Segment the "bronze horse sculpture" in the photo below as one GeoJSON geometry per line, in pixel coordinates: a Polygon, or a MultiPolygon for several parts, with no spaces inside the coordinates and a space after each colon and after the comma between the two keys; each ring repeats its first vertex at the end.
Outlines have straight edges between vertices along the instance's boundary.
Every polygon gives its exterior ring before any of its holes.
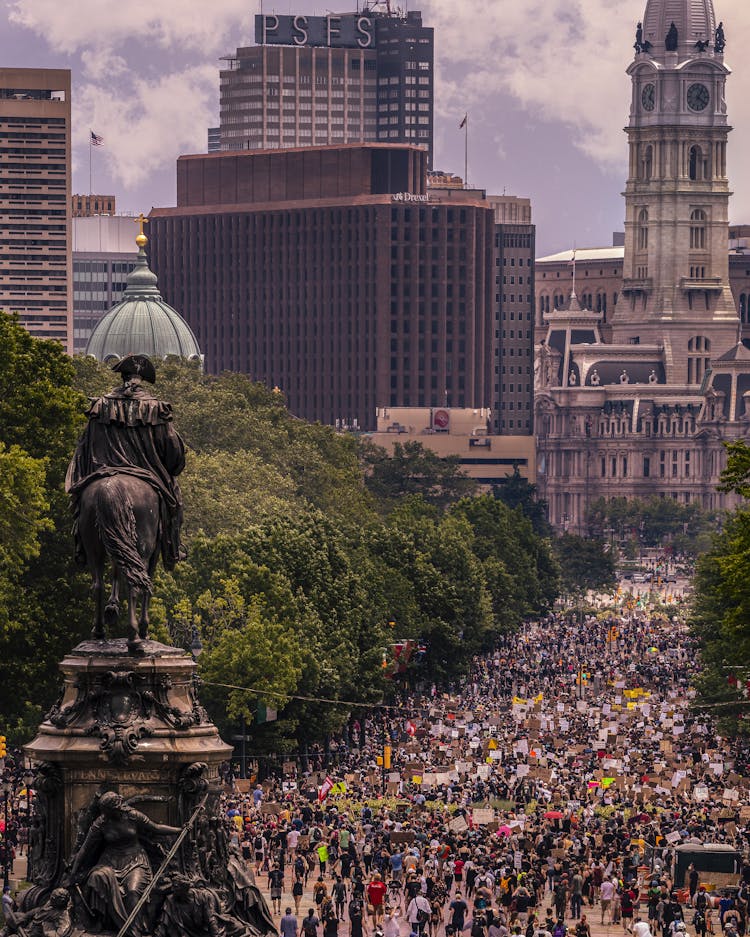
{"type": "Polygon", "coordinates": [[[133,354],[121,360],[113,369],[122,375],[123,384],[105,396],[94,399],[87,413],[88,422],[67,472],[66,489],[72,496],[77,560],[90,571],[95,604],[92,638],[105,640],[108,628],[118,623],[121,589],[126,590],[128,602],[128,645],[131,652],[138,652],[148,635],[149,622],[148,611],[154,573],[160,552],[166,568],[171,569],[182,554],[179,539],[183,505],[175,477],[184,469],[184,444],[172,425],[171,405],[155,399],[143,386],[142,381],[155,382],[155,370],[147,357],[133,354]],[[105,600],[105,571],[109,560],[112,576],[109,597],[105,600]]]}

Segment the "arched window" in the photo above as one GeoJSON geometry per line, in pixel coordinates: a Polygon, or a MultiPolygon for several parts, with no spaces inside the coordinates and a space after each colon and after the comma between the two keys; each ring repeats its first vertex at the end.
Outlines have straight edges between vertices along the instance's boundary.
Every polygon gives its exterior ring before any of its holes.
{"type": "Polygon", "coordinates": [[[690,231],[690,249],[695,250],[704,250],[706,247],[706,228],[707,216],[705,211],[701,209],[695,209],[691,211],[690,220],[691,224],[690,231]]]}
{"type": "Polygon", "coordinates": [[[748,307],[747,300],[748,298],[746,293],[741,293],[739,300],[739,305],[740,319],[742,324],[747,324],[748,307]]]}
{"type": "Polygon", "coordinates": [[[638,230],[637,237],[638,249],[644,251],[648,249],[648,230],[649,214],[647,209],[643,208],[638,215],[638,230]]]}
{"type": "Polygon", "coordinates": [[[606,314],[607,308],[607,300],[606,293],[599,291],[596,297],[596,312],[606,314]]]}
{"type": "Polygon", "coordinates": [[[688,372],[687,379],[689,384],[698,384],[702,381],[705,374],[709,367],[710,361],[710,352],[711,344],[710,340],[704,336],[698,336],[691,338],[688,342],[688,372]]]}

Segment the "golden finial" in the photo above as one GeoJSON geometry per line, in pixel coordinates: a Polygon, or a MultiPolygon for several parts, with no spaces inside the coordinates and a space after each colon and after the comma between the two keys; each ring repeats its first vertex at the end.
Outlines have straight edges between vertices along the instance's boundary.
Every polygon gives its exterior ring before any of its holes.
{"type": "Polygon", "coordinates": [[[134,221],[140,225],[140,230],[138,235],[136,238],[136,243],[139,248],[144,248],[148,243],[148,239],[144,232],[144,225],[149,223],[149,219],[141,212],[138,217],[134,218],[134,221]]]}

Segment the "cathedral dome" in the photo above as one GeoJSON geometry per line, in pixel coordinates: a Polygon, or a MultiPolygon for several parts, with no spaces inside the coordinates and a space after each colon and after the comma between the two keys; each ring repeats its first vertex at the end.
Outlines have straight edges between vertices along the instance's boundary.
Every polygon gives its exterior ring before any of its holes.
{"type": "Polygon", "coordinates": [[[192,330],[179,313],[164,301],[158,289],[156,275],[150,270],[145,252],[146,236],[140,235],[137,239],[139,250],[135,266],[127,278],[127,286],[122,298],[100,321],[94,329],[87,344],[86,353],[103,362],[116,361],[129,354],[141,354],[153,358],[164,358],[173,355],[192,360],[201,360],[201,352],[192,330]]]}
{"type": "Polygon", "coordinates": [[[713,0],[648,0],[643,21],[644,38],[651,43],[656,54],[661,54],[665,48],[665,40],[673,22],[678,32],[679,51],[693,50],[697,42],[710,42],[712,47],[717,23],[714,9],[713,0]]]}

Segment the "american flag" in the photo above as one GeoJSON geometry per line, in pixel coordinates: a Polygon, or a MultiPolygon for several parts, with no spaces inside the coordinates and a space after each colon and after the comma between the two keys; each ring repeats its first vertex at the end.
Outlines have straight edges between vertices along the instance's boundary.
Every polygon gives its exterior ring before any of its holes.
{"type": "Polygon", "coordinates": [[[90,133],[90,144],[94,146],[102,146],[104,143],[104,138],[98,135],[92,130],[90,133]]]}

